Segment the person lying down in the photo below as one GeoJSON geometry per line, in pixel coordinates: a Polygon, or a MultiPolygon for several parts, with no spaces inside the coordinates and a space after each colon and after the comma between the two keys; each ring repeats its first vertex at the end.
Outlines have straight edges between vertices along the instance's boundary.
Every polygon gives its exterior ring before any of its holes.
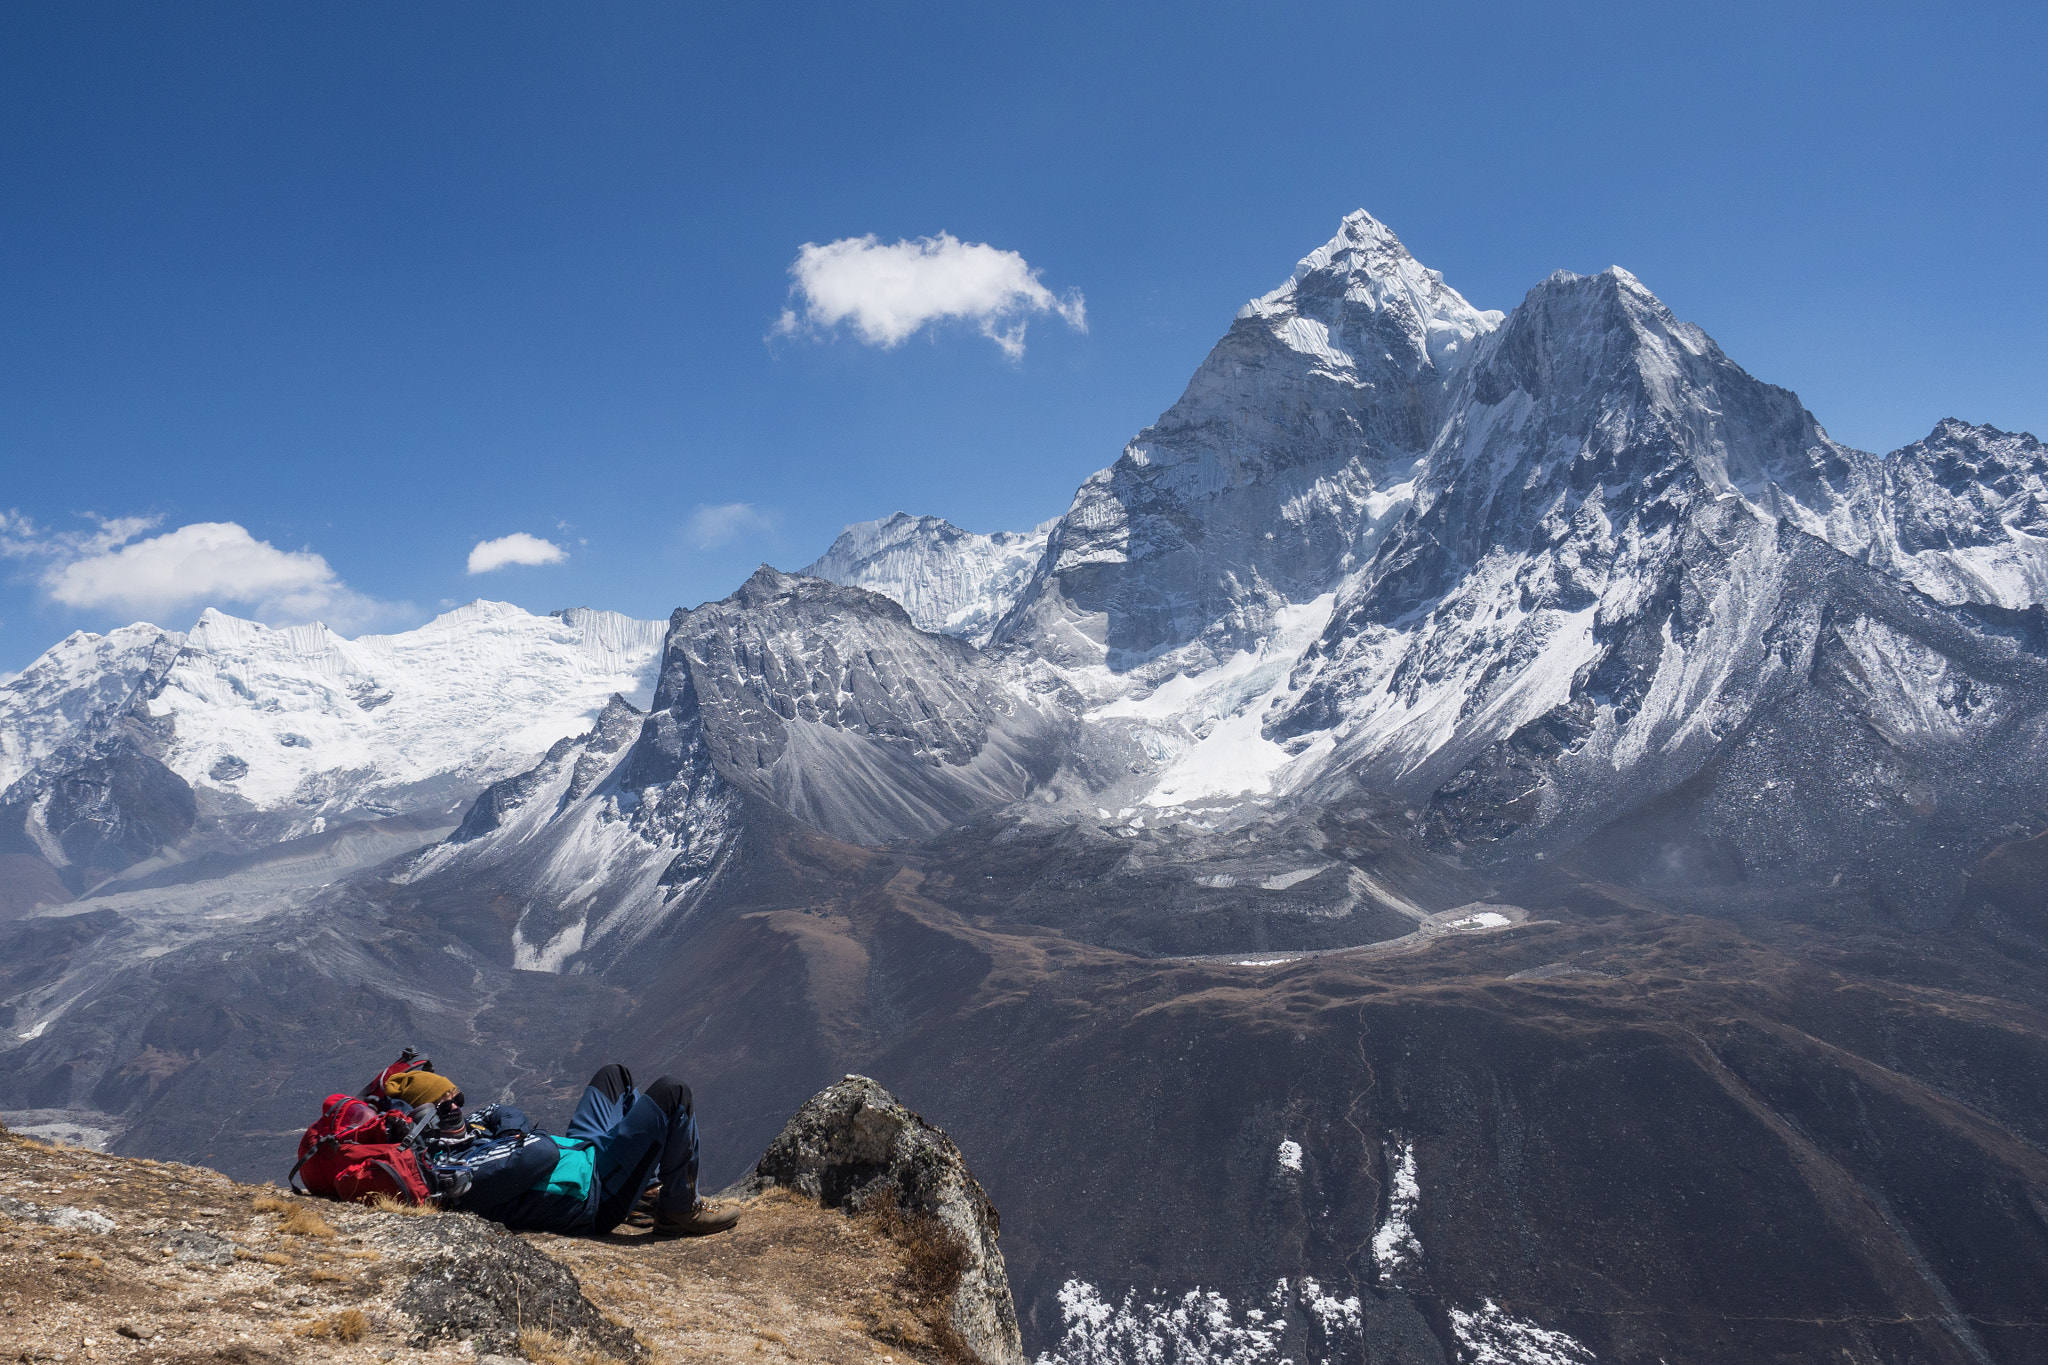
{"type": "MultiPolygon", "coordinates": [[[[563,1136],[540,1130],[522,1110],[506,1104],[487,1106],[429,1136],[427,1145],[448,1206],[513,1228],[570,1235],[603,1235],[624,1224],[648,1226],[656,1237],[698,1236],[726,1231],[738,1223],[738,1214],[716,1212],[698,1193],[699,1138],[689,1086],[667,1075],[638,1091],[627,1068],[615,1062],[599,1069],[585,1089],[563,1136]]],[[[460,1103],[455,1084],[432,1072],[411,1072],[389,1078],[391,1097],[410,1105],[460,1103]],[[439,1094],[414,1093],[429,1086],[439,1094]]]]}

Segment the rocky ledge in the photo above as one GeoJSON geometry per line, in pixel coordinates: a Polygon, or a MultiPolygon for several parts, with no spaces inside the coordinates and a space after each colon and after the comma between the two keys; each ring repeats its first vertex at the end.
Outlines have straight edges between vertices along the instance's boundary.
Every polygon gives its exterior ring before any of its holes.
{"type": "Polygon", "coordinates": [[[665,1361],[830,1362],[834,1365],[1023,1365],[1022,1348],[996,1237],[997,1216],[952,1142],[869,1081],[850,1077],[807,1103],[733,1197],[743,1200],[740,1229],[718,1237],[663,1242],[630,1232],[596,1240],[513,1234],[473,1216],[335,1204],[236,1182],[204,1168],[122,1158],[0,1131],[0,1335],[9,1362],[129,1360],[157,1365],[277,1365],[304,1361],[441,1361],[493,1365],[494,1355],[550,1365],[655,1365],[665,1361]]]}

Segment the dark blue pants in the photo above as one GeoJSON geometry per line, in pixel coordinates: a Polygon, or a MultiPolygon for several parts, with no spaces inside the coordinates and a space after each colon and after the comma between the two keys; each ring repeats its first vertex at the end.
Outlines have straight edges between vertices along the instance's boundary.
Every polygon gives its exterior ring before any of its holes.
{"type": "Polygon", "coordinates": [[[623,1222],[657,1174],[662,1186],[662,1208],[686,1214],[695,1200],[699,1161],[699,1138],[689,1086],[664,1075],[643,1092],[635,1090],[628,1070],[614,1063],[599,1070],[586,1089],[569,1124],[566,1136],[592,1141],[596,1149],[596,1174],[602,1189],[595,1231],[602,1235],[623,1222]]]}

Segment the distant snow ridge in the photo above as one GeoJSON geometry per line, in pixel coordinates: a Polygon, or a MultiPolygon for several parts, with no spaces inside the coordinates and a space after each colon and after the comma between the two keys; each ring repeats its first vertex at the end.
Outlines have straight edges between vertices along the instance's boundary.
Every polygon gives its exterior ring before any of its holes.
{"type": "Polygon", "coordinates": [[[0,688],[0,795],[68,742],[124,710],[158,681],[179,655],[185,636],[140,622],[102,635],[78,631],[51,647],[0,688]]]}
{"type": "Polygon", "coordinates": [[[1056,517],[1027,532],[984,535],[968,532],[940,518],[896,513],[885,519],[848,525],[824,555],[800,573],[866,589],[898,601],[920,629],[952,635],[981,646],[1027,587],[1040,563],[1056,517]]]}
{"type": "Polygon", "coordinates": [[[258,806],[326,810],[389,799],[397,790],[436,780],[452,780],[465,796],[476,787],[524,768],[558,739],[584,731],[614,692],[646,703],[657,674],[664,625],[584,608],[538,617],[509,604],[478,601],[445,613],[415,631],[349,640],[318,624],[275,630],[209,609],[193,628],[163,687],[144,706],[149,718],[170,722],[165,764],[194,786],[220,789],[258,806]]]}
{"type": "Polygon", "coordinates": [[[412,632],[347,639],[319,623],[277,630],[209,608],[185,634],[139,623],[102,636],[78,632],[49,650],[0,690],[0,792],[49,759],[125,721],[141,725],[159,761],[187,783],[234,808],[286,813],[293,826],[275,837],[316,831],[337,815],[379,816],[465,798],[480,786],[528,766],[558,739],[584,731],[614,692],[647,704],[658,672],[664,625],[582,607],[539,617],[506,603],[478,601],[445,613],[412,632]]]}

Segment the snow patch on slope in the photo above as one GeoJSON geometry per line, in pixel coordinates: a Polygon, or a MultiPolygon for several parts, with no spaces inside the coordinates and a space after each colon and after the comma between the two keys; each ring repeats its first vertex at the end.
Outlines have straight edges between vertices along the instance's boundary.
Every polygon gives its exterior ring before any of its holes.
{"type": "Polygon", "coordinates": [[[1133,1289],[1117,1302],[1107,1301],[1093,1283],[1070,1278],[1058,1294],[1064,1329],[1055,1348],[1038,1356],[1036,1365],[1280,1365],[1288,1326],[1284,1314],[1293,1299],[1286,1281],[1264,1302],[1238,1310],[1222,1293],[1197,1288],[1175,1297],[1142,1297],[1133,1289]]]}
{"type": "MultiPolygon", "coordinates": [[[[1290,677],[1302,655],[1326,628],[1337,597],[1333,591],[1298,606],[1283,607],[1275,614],[1272,631],[1255,649],[1243,650],[1205,671],[1175,674],[1144,695],[1119,698],[1088,713],[1089,720],[1133,719],[1151,722],[1170,739],[1172,758],[1143,799],[1145,805],[1163,808],[1271,792],[1282,779],[1283,770],[1310,751],[1298,748],[1291,751],[1265,738],[1262,727],[1269,709],[1290,694],[1290,677]]],[[[1112,683],[1106,675],[1094,684],[1104,690],[1112,683]]]]}
{"type": "MultiPolygon", "coordinates": [[[[1387,1215],[1375,1233],[1372,1242],[1374,1260],[1382,1276],[1391,1276],[1393,1272],[1420,1259],[1422,1250],[1411,1221],[1420,1196],[1413,1142],[1402,1142],[1391,1164],[1387,1215]]],[[[1505,924],[1505,917],[1497,917],[1505,924]]]]}
{"type": "Polygon", "coordinates": [[[1472,1365],[1590,1365],[1597,1359],[1588,1348],[1564,1332],[1546,1329],[1529,1320],[1514,1317],[1486,1299],[1478,1311],[1448,1308],[1452,1329],[1472,1365]]]}
{"type": "MultiPolygon", "coordinates": [[[[1341,1293],[1305,1276],[1294,1282],[1282,1277],[1270,1293],[1240,1305],[1218,1291],[1197,1288],[1176,1294],[1141,1294],[1134,1289],[1113,1301],[1091,1282],[1067,1279],[1058,1296],[1063,1328],[1056,1346],[1038,1356],[1035,1365],[1274,1365],[1362,1358],[1365,1346],[1365,1307],[1358,1295],[1341,1293]]],[[[1478,1310],[1448,1309],[1453,1331],[1472,1365],[1594,1365],[1595,1355],[1570,1335],[1512,1316],[1487,1299],[1478,1310]]]]}

